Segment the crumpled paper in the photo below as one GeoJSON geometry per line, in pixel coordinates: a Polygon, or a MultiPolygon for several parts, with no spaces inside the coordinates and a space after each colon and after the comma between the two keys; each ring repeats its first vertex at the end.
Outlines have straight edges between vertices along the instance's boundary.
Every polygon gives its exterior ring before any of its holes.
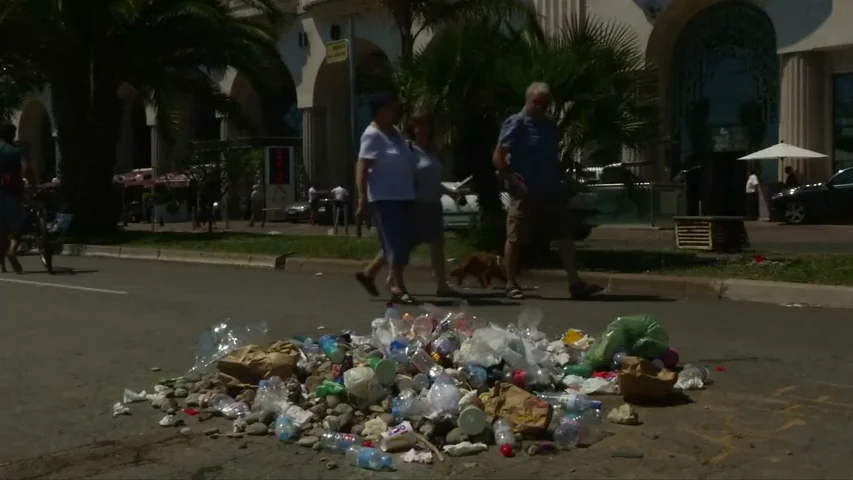
{"type": "Polygon", "coordinates": [[[122,415],[127,415],[127,416],[131,415],[131,410],[120,402],[116,402],[112,408],[112,416],[115,417],[122,415]]]}
{"type": "Polygon", "coordinates": [[[614,424],[627,425],[640,425],[639,417],[635,410],[631,406],[630,404],[624,404],[610,411],[607,416],[607,420],[614,424]]]}
{"type": "Polygon", "coordinates": [[[705,385],[703,381],[699,378],[695,377],[690,377],[686,378],[679,376],[673,388],[684,390],[700,390],[704,389],[705,385]]]}
{"type": "Polygon", "coordinates": [[[473,443],[466,441],[453,445],[445,445],[442,450],[449,456],[455,457],[469,455],[479,453],[488,449],[487,445],[483,443],[473,443]]]}
{"type": "Polygon", "coordinates": [[[134,392],[128,389],[124,389],[122,404],[126,404],[135,403],[147,401],[148,399],[146,391],[134,392]]]}
{"type": "Polygon", "coordinates": [[[401,457],[404,462],[408,463],[433,464],[433,456],[432,452],[426,451],[418,451],[414,449],[410,449],[410,450],[404,453],[401,457]]]}

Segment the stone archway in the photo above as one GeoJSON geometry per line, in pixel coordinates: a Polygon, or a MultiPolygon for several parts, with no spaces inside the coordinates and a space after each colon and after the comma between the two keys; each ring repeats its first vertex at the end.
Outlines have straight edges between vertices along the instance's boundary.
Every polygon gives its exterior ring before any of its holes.
{"type": "Polygon", "coordinates": [[[45,106],[40,100],[35,99],[28,101],[22,110],[18,122],[18,139],[20,143],[26,150],[30,166],[37,183],[49,182],[58,175],[55,141],[51,119],[45,106]]]}
{"type": "MultiPolygon", "coordinates": [[[[350,121],[349,73],[347,62],[331,64],[323,64],[319,70],[314,88],[313,115],[322,115],[324,121],[318,122],[323,127],[321,132],[312,132],[316,140],[313,146],[312,158],[308,160],[307,170],[312,183],[321,189],[330,188],[336,184],[352,185],[354,178],[353,166],[357,145],[353,145],[350,121]]],[[[382,78],[381,72],[385,67],[390,74],[392,68],[386,52],[374,43],[364,39],[356,39],[354,49],[355,53],[357,94],[356,107],[356,138],[369,122],[369,112],[363,100],[366,95],[374,91],[387,89],[390,85],[384,85],[378,80],[382,78]]]]}

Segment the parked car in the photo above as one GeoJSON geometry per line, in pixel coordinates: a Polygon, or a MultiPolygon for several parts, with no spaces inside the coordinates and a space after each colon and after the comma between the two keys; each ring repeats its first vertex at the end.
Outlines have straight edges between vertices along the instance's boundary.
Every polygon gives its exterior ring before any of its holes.
{"type": "Polygon", "coordinates": [[[845,223],[853,221],[853,166],[839,171],[825,182],[784,190],[772,196],[770,208],[772,218],[782,218],[788,224],[797,225],[807,223],[845,223]]]}
{"type": "MultiPolygon", "coordinates": [[[[290,204],[285,209],[285,221],[296,223],[306,223],[310,221],[310,205],[308,200],[302,200],[290,204]]],[[[317,223],[323,225],[331,225],[333,222],[333,201],[330,197],[328,192],[318,192],[318,202],[317,223]]],[[[353,224],[355,220],[354,208],[351,202],[349,202],[349,223],[353,224]]]]}

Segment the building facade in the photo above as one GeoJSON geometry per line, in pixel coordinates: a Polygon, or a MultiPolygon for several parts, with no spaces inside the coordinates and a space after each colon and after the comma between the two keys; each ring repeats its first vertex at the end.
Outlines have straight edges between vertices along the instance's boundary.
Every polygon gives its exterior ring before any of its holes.
{"type": "MultiPolygon", "coordinates": [[[[532,0],[548,30],[557,30],[567,16],[587,14],[631,25],[647,58],[658,70],[663,121],[669,141],[634,155],[644,157],[652,164],[641,172],[648,178],[668,181],[679,169],[702,163],[716,165],[711,176],[736,178],[740,189],[742,167],[733,158],[781,141],[828,154],[829,160],[787,161],[806,180],[822,181],[836,169],[853,165],[853,29],[853,9],[845,8],[850,0],[532,0]]],[[[282,7],[293,17],[280,39],[280,53],[292,77],[283,87],[292,94],[289,104],[277,106],[289,127],[288,135],[302,137],[301,161],[311,182],[327,188],[352,181],[353,148],[350,130],[349,73],[346,63],[325,63],[326,43],[353,37],[353,52],[358,71],[387,67],[400,53],[399,35],[393,22],[377,3],[369,0],[281,0],[282,7]]],[[[171,150],[158,135],[153,112],[129,91],[120,93],[126,104],[117,172],[151,166],[164,173],[171,168],[171,150]]],[[[262,102],[239,72],[231,71],[218,81],[223,91],[231,94],[254,119],[250,133],[210,109],[187,102],[186,128],[198,139],[280,134],[266,131],[258,113],[262,102]]],[[[42,182],[52,179],[61,161],[55,147],[52,109],[48,90],[30,99],[16,116],[20,140],[28,145],[36,172],[42,182]]],[[[761,164],[763,181],[779,179],[781,167],[774,161],[761,164]]],[[[356,123],[359,130],[367,123],[365,109],[356,101],[356,123]]]]}

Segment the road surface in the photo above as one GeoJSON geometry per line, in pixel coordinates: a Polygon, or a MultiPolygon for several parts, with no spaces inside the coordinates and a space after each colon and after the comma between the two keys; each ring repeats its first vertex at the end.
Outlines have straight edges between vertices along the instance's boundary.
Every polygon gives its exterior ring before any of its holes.
{"type": "MultiPolygon", "coordinates": [[[[383,308],[381,301],[372,301],[346,276],[288,274],[276,271],[86,258],[57,258],[57,263],[72,270],[54,277],[41,273],[34,258],[25,258],[24,267],[36,273],[0,276],[0,373],[2,425],[0,429],[0,478],[189,478],[198,479],[261,478],[590,478],[849,478],[849,435],[853,410],[853,363],[848,361],[853,330],[848,311],[727,302],[674,302],[656,298],[602,296],[598,301],[569,302],[555,285],[538,293],[544,298],[526,301],[545,310],[545,330],[553,335],[571,326],[598,333],[619,314],[652,313],[661,321],[684,360],[724,368],[708,391],[690,392],[691,403],[657,408],[639,408],[642,427],[606,426],[613,435],[594,446],[554,456],[501,458],[495,450],[431,466],[411,466],[396,460],[400,471],[380,474],[352,469],[336,456],[276,443],[273,438],[250,438],[247,449],[237,449],[237,441],[224,438],[213,440],[200,434],[218,420],[200,424],[190,419],[193,434],[187,437],[157,425],[160,416],[147,405],[134,406],[133,416],[112,418],[109,411],[124,389],[150,389],[158,377],[183,373],[193,362],[195,340],[205,328],[228,317],[237,322],[267,321],[275,339],[298,333],[316,334],[321,325],[329,333],[346,327],[364,331],[383,308]],[[642,459],[610,458],[619,451],[644,454],[642,459]],[[328,461],[336,461],[341,468],[326,470],[328,461]]],[[[519,305],[484,293],[471,301],[475,314],[506,324],[518,316],[519,305]]],[[[428,301],[429,284],[414,284],[412,290],[428,301]]],[[[607,407],[618,406],[618,397],[604,397],[607,407]]]]}

